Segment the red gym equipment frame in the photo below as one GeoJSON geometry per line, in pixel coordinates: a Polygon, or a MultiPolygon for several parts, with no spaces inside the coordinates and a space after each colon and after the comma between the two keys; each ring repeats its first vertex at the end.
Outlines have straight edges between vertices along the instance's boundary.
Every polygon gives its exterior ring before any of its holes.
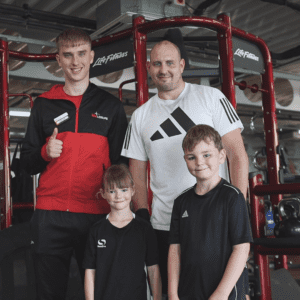
{"type": "MultiPolygon", "coordinates": [[[[300,184],[279,184],[279,155],[275,152],[278,144],[276,109],[275,104],[273,74],[273,70],[270,52],[265,42],[258,37],[239,29],[232,27],[229,16],[221,13],[216,20],[204,17],[175,17],[146,22],[143,16],[138,16],[133,19],[133,27],[109,36],[93,41],[93,47],[107,44],[133,36],[135,60],[134,64],[136,79],[137,107],[143,104],[148,100],[147,74],[146,65],[146,46],[148,33],[162,29],[173,27],[192,26],[203,27],[217,31],[223,74],[222,91],[236,109],[235,92],[235,85],[249,88],[248,86],[235,82],[234,77],[232,43],[232,36],[239,37],[257,45],[263,55],[265,66],[265,71],[262,75],[262,88],[252,87],[253,91],[261,90],[263,97],[263,108],[265,137],[266,141],[269,185],[262,185],[262,175],[257,175],[250,179],[250,192],[253,238],[264,238],[265,215],[262,195],[271,194],[271,203],[276,206],[282,198],[283,193],[300,193],[300,184]]],[[[1,77],[0,86],[1,91],[0,134],[0,161],[3,161],[3,168],[0,172],[0,189],[1,229],[8,228],[11,224],[12,207],[10,193],[10,165],[8,120],[9,116],[8,105],[8,57],[28,61],[42,61],[55,59],[55,54],[32,54],[9,51],[7,41],[0,40],[1,77]]],[[[254,244],[255,263],[259,269],[261,283],[259,296],[260,300],[271,300],[271,290],[268,258],[268,254],[300,254],[300,248],[269,248],[254,244]]],[[[274,262],[277,268],[283,267],[287,269],[286,255],[282,255],[274,262]]]]}

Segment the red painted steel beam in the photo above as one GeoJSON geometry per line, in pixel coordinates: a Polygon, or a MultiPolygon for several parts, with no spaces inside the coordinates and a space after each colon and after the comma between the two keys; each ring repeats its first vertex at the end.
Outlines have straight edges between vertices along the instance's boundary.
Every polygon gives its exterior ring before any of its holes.
{"type": "Polygon", "coordinates": [[[260,278],[261,290],[259,295],[258,295],[260,300],[272,300],[271,285],[270,274],[269,263],[269,259],[267,255],[263,255],[259,253],[257,249],[258,247],[259,246],[254,246],[254,257],[255,265],[257,265],[259,269],[260,278]]]}
{"type": "MultiPolygon", "coordinates": [[[[136,82],[136,92],[137,108],[144,104],[148,100],[149,96],[148,92],[147,73],[147,53],[146,49],[147,39],[147,35],[139,30],[139,25],[145,25],[145,18],[141,16],[138,16],[133,19],[133,30],[134,52],[134,66],[136,82]]],[[[147,182],[148,188],[147,193],[148,203],[148,207],[150,214],[153,213],[151,209],[152,205],[153,194],[150,187],[150,163],[148,160],[147,169],[147,182]]]]}
{"type": "Polygon", "coordinates": [[[257,245],[257,250],[259,254],[266,255],[285,255],[283,256],[290,255],[300,255],[300,248],[271,248],[259,245],[257,245]]]}
{"type": "Polygon", "coordinates": [[[289,184],[272,184],[257,186],[254,187],[253,191],[255,195],[261,195],[259,196],[268,195],[272,195],[287,194],[291,194],[300,193],[300,183],[293,183],[289,184]]]}
{"type": "Polygon", "coordinates": [[[219,42],[219,51],[222,67],[223,72],[222,85],[222,91],[224,94],[230,101],[234,108],[236,108],[235,88],[234,83],[234,66],[233,62],[232,41],[232,32],[231,21],[229,16],[225,14],[222,14],[217,17],[219,21],[221,21],[227,25],[226,31],[218,31],[217,37],[219,42]]]}
{"type": "Polygon", "coordinates": [[[147,60],[146,46],[147,42],[147,35],[139,31],[138,28],[139,25],[144,25],[145,21],[144,17],[140,16],[133,19],[133,24],[134,54],[134,67],[136,75],[136,85],[137,105],[138,107],[145,103],[148,99],[147,70],[146,68],[147,60]]]}
{"type": "Polygon", "coordinates": [[[23,61],[32,61],[41,62],[49,60],[55,60],[56,58],[56,53],[46,54],[40,54],[28,53],[20,52],[9,50],[9,56],[10,58],[14,58],[23,61]]]}
{"type": "Polygon", "coordinates": [[[1,171],[0,194],[1,218],[0,229],[8,228],[11,224],[11,214],[12,216],[11,207],[10,184],[10,163],[9,140],[9,119],[8,96],[8,63],[7,65],[8,57],[8,44],[6,41],[0,40],[0,57],[1,61],[0,78],[0,85],[1,95],[0,104],[1,108],[0,117],[0,159],[3,163],[3,167],[1,171]]]}
{"type": "MultiPolygon", "coordinates": [[[[264,238],[265,214],[264,202],[263,197],[258,196],[253,193],[253,189],[258,186],[262,186],[263,182],[262,175],[258,174],[249,179],[250,200],[251,206],[251,218],[252,230],[253,238],[264,238]]],[[[254,252],[254,260],[259,269],[261,288],[260,294],[257,294],[261,300],[272,300],[271,289],[269,262],[268,256],[262,253],[260,253],[258,244],[253,246],[254,252]]]]}
{"type": "Polygon", "coordinates": [[[265,213],[264,202],[263,197],[256,196],[253,191],[255,187],[259,187],[262,186],[263,182],[262,176],[261,174],[257,174],[257,175],[251,178],[250,177],[249,184],[250,195],[251,211],[251,218],[252,230],[253,238],[262,238],[264,237],[265,215],[265,213]]]}
{"type": "Polygon", "coordinates": [[[162,29],[170,28],[175,27],[180,27],[190,25],[192,26],[203,27],[210,29],[216,30],[226,31],[227,27],[227,24],[215,19],[204,17],[172,17],[168,18],[165,18],[152,21],[146,23],[138,26],[139,33],[140,32],[146,34],[162,29]]]}
{"type": "Polygon", "coordinates": [[[132,37],[134,29],[132,27],[113,34],[111,34],[96,40],[92,41],[92,47],[98,47],[105,44],[109,44],[114,42],[117,41],[131,37],[132,37]]]}

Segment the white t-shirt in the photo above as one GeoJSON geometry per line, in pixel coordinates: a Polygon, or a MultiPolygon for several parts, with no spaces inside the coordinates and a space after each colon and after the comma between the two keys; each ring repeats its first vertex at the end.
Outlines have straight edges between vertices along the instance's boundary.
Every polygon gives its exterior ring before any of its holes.
{"type": "MultiPolygon", "coordinates": [[[[131,158],[143,161],[150,160],[151,171],[150,186],[153,193],[152,212],[151,220],[152,224],[155,229],[169,231],[172,209],[175,198],[185,190],[196,183],[196,179],[189,173],[183,155],[182,142],[189,128],[198,124],[205,124],[214,127],[219,133],[222,136],[229,132],[238,128],[244,128],[234,109],[223,93],[216,89],[211,87],[194,84],[185,83],[185,88],[176,100],[162,100],[156,95],[136,110],[133,114],[128,128],[123,146],[122,155],[131,158]]],[[[229,181],[226,161],[220,168],[220,176],[229,181]]]]}

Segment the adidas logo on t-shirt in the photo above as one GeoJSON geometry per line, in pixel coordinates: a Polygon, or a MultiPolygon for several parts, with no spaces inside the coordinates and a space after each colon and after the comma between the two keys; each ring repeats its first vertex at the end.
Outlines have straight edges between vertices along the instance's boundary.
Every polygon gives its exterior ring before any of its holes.
{"type": "Polygon", "coordinates": [[[182,218],[188,217],[188,215],[187,211],[185,211],[182,216],[182,218]]]}

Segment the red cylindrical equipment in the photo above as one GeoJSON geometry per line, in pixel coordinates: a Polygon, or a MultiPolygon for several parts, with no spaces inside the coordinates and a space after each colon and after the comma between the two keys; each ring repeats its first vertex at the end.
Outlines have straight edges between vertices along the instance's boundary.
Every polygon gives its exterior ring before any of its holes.
{"type": "Polygon", "coordinates": [[[232,40],[232,31],[230,18],[227,14],[222,14],[218,16],[218,20],[224,22],[222,23],[227,24],[227,29],[223,32],[218,32],[217,36],[219,43],[219,51],[222,67],[223,72],[222,91],[224,94],[230,101],[234,108],[236,108],[235,90],[234,81],[234,67],[233,63],[232,40]]]}
{"type": "Polygon", "coordinates": [[[134,65],[136,76],[136,85],[137,105],[138,107],[145,103],[148,99],[147,71],[146,67],[147,61],[147,54],[146,49],[147,37],[145,33],[140,33],[138,29],[138,25],[146,23],[144,17],[140,16],[133,19],[133,23],[134,53],[134,59],[135,57],[134,65]]]}

